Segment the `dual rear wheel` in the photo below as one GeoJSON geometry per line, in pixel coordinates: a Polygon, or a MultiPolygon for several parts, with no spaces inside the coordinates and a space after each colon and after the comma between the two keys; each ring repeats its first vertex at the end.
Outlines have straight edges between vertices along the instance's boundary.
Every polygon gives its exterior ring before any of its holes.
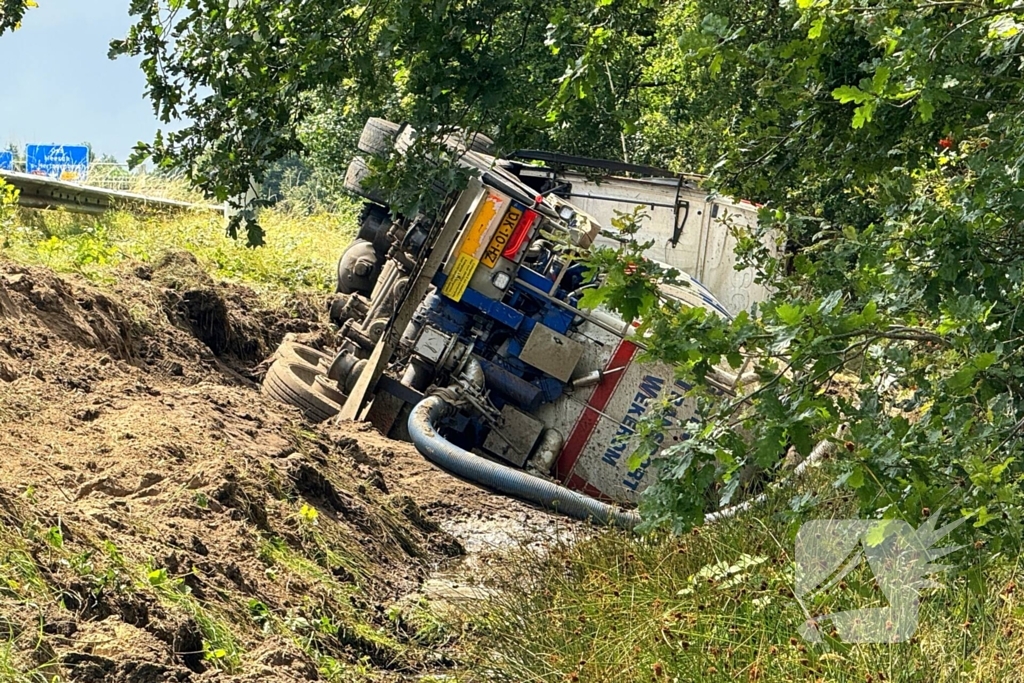
{"type": "Polygon", "coordinates": [[[307,345],[287,341],[282,343],[274,355],[275,359],[263,380],[262,393],[282,403],[299,408],[305,417],[315,423],[326,421],[339,413],[346,397],[334,382],[327,377],[327,372],[334,357],[307,345]]]}
{"type": "MultiPolygon", "coordinates": [[[[361,133],[357,146],[360,151],[371,156],[388,157],[394,150],[401,125],[381,118],[373,117],[368,119],[361,133]]],[[[372,173],[365,157],[358,156],[353,158],[347,170],[343,185],[349,192],[386,207],[386,196],[367,182],[372,173]]],[[[459,129],[445,138],[446,144],[450,147],[489,155],[493,155],[496,148],[492,139],[481,133],[472,133],[459,129]]]]}

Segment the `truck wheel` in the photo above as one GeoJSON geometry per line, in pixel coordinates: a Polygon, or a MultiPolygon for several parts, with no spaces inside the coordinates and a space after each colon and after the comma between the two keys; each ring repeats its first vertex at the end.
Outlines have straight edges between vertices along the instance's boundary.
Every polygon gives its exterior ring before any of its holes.
{"type": "Polygon", "coordinates": [[[366,181],[371,175],[371,171],[363,157],[354,157],[350,163],[343,183],[343,187],[354,194],[386,207],[386,199],[380,191],[370,187],[366,181]]]}
{"type": "Polygon", "coordinates": [[[283,341],[273,355],[274,360],[281,360],[299,362],[307,365],[314,369],[321,365],[325,367],[329,367],[333,359],[333,355],[322,352],[310,346],[291,341],[283,341]]]}
{"type": "Polygon", "coordinates": [[[370,154],[382,156],[389,156],[393,151],[400,125],[381,118],[372,117],[368,119],[361,133],[357,146],[360,151],[370,154]]]}
{"type": "Polygon", "coordinates": [[[323,375],[318,375],[312,387],[313,391],[327,399],[332,401],[340,405],[344,403],[347,397],[339,388],[337,383],[323,375]]]}
{"type": "Polygon", "coordinates": [[[304,363],[280,359],[272,365],[263,381],[262,390],[264,394],[282,403],[298,407],[309,420],[317,423],[322,422],[339,413],[341,409],[341,405],[314,390],[313,386],[318,376],[318,372],[304,363]]]}
{"type": "Polygon", "coordinates": [[[460,129],[449,135],[445,140],[446,144],[471,151],[493,156],[495,151],[495,146],[493,140],[487,136],[481,133],[475,133],[471,134],[466,131],[460,129]]]}
{"type": "Polygon", "coordinates": [[[468,148],[472,151],[481,153],[493,156],[495,152],[495,144],[493,140],[487,136],[481,133],[476,133],[473,136],[468,148]]]}

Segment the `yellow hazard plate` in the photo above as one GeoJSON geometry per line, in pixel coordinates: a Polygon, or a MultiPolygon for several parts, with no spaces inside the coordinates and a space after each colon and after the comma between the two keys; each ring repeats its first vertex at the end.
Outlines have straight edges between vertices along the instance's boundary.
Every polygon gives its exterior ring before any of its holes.
{"type": "Polygon", "coordinates": [[[455,301],[460,301],[471,280],[474,273],[480,263],[471,254],[461,253],[458,256],[454,265],[450,272],[442,290],[443,295],[455,301]]]}
{"type": "Polygon", "coordinates": [[[493,268],[502,254],[522,215],[523,211],[514,205],[509,208],[484,254],[481,263],[488,268],[493,268]]]}

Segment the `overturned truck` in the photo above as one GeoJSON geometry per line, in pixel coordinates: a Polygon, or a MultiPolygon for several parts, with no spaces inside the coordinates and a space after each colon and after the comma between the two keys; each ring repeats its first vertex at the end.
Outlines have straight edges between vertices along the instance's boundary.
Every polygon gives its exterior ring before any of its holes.
{"type": "MultiPolygon", "coordinates": [[[[640,240],[654,243],[647,255],[687,273],[683,286],[666,286],[665,295],[728,317],[766,296],[748,272],[735,270],[733,225],[757,220],[753,206],[707,196],[695,179],[654,168],[531,151],[500,159],[492,156],[490,141],[479,136],[451,136],[446,142],[462,164],[475,171],[466,188],[446,196],[439,217],[398,215],[365,180],[370,170],[360,156],[349,165],[346,187],[366,199],[358,236],[339,260],[337,293],[331,305],[331,320],[339,326],[340,347],[331,355],[294,344],[283,344],[264,381],[264,393],[299,407],[311,420],[364,419],[391,437],[412,441],[427,458],[446,470],[489,488],[575,516],[629,527],[639,520],[629,509],[655,474],[645,462],[635,469],[627,466],[637,423],[657,400],[674,397],[680,405],[667,439],[684,440],[695,410],[671,367],[636,362],[643,345],[626,322],[606,311],[578,308],[585,289],[596,284],[574,254],[617,236],[605,229],[615,212],[648,207],[640,240]]],[[[371,156],[405,152],[416,138],[410,126],[370,118],[358,146],[371,156]]],[[[723,371],[714,378],[723,392],[734,392],[738,378],[723,371]]]]}

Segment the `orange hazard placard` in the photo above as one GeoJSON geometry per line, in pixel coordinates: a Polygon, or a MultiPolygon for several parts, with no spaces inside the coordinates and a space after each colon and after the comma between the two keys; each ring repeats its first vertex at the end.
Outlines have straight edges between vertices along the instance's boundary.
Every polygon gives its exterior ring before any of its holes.
{"type": "Polygon", "coordinates": [[[498,227],[503,208],[510,202],[510,198],[492,189],[477,210],[470,225],[465,232],[456,253],[456,259],[448,273],[448,278],[442,290],[443,295],[456,301],[460,301],[489,245],[493,234],[498,227]]]}

